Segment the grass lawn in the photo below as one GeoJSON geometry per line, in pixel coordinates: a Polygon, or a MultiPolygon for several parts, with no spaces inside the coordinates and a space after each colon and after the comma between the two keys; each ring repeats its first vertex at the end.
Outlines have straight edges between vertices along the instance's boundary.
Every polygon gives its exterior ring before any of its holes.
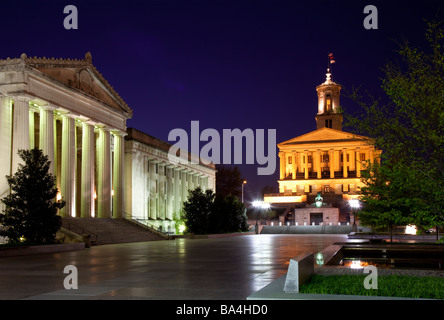
{"type": "Polygon", "coordinates": [[[437,299],[444,299],[444,277],[426,277],[404,276],[394,275],[378,276],[378,289],[365,289],[363,284],[364,280],[367,275],[314,275],[309,283],[303,284],[300,289],[300,293],[325,294],[358,295],[403,297],[437,299]]]}

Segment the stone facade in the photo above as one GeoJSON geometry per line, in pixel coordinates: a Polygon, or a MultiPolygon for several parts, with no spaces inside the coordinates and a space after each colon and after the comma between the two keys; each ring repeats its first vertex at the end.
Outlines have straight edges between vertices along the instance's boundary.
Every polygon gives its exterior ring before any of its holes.
{"type": "Polygon", "coordinates": [[[204,190],[211,189],[215,191],[215,164],[206,165],[201,163],[178,163],[169,161],[169,152],[170,144],[130,127],[125,138],[125,171],[125,176],[127,188],[126,192],[125,211],[132,214],[132,218],[142,220],[155,227],[162,227],[162,231],[174,226],[174,219],[181,211],[183,202],[187,199],[188,191],[200,187],[204,190]]]}
{"type": "Polygon", "coordinates": [[[60,198],[66,200],[66,206],[59,212],[62,217],[135,218],[143,217],[155,220],[171,220],[174,212],[178,211],[187,194],[185,190],[199,185],[215,189],[215,168],[198,164],[177,166],[169,163],[166,149],[169,144],[133,129],[125,141],[127,134],[126,121],[132,117],[133,112],[92,63],[92,56],[87,52],[83,60],[28,57],[25,53],[18,58],[0,60],[0,152],[0,198],[10,192],[5,176],[15,173],[20,162],[17,151],[36,147],[43,150],[51,162],[51,171],[55,176],[60,198]],[[154,180],[157,184],[157,191],[153,193],[154,180]],[[187,183],[186,188],[183,182],[176,183],[183,178],[187,183]]]}

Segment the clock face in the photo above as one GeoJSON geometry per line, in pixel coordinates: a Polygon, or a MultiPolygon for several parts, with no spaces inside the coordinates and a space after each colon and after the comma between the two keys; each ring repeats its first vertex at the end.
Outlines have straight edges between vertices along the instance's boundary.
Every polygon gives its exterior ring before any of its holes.
{"type": "Polygon", "coordinates": [[[81,89],[88,94],[91,93],[93,84],[93,80],[91,76],[87,70],[83,69],[82,71],[81,69],[79,76],[81,89]]]}

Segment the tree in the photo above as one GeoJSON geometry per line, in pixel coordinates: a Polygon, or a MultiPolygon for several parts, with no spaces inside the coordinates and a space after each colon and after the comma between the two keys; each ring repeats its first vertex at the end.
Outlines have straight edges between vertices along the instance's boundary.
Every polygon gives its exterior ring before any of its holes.
{"type": "Polygon", "coordinates": [[[224,197],[220,196],[216,196],[212,212],[210,218],[210,232],[215,233],[222,233],[243,231],[247,231],[248,229],[246,210],[245,206],[240,202],[238,198],[231,194],[224,197]]]}
{"type": "Polygon", "coordinates": [[[375,147],[383,151],[380,168],[370,167],[368,173],[376,176],[383,174],[389,184],[376,183],[367,185],[368,196],[363,198],[367,207],[365,210],[368,215],[372,209],[376,216],[381,214],[382,201],[386,201],[385,215],[401,215],[411,222],[425,228],[444,223],[444,101],[443,97],[444,87],[444,34],[439,22],[427,23],[426,38],[429,48],[428,53],[412,47],[408,41],[400,43],[398,53],[401,61],[387,64],[383,70],[385,75],[382,81],[382,88],[385,95],[378,100],[372,99],[366,103],[356,90],[351,96],[361,107],[358,115],[346,114],[347,126],[356,133],[370,137],[375,147]],[[381,204],[376,207],[376,203],[372,203],[372,199],[377,199],[381,204]]]}
{"type": "Polygon", "coordinates": [[[189,233],[199,234],[235,232],[248,230],[246,211],[245,207],[236,196],[230,194],[226,196],[222,196],[216,195],[211,189],[204,191],[200,187],[189,191],[189,195],[187,200],[184,204],[182,218],[189,233]]]}
{"type": "Polygon", "coordinates": [[[204,234],[208,233],[210,217],[213,207],[215,196],[213,190],[209,189],[204,192],[199,186],[198,188],[189,191],[188,199],[184,202],[183,207],[183,220],[188,231],[188,232],[198,234],[204,234]]]}
{"type": "Polygon", "coordinates": [[[403,180],[401,176],[404,172],[399,168],[393,170],[387,166],[382,166],[377,162],[372,164],[368,163],[367,169],[362,172],[362,179],[366,185],[361,190],[362,195],[361,199],[365,204],[362,210],[357,213],[357,215],[363,225],[372,226],[373,229],[384,228],[389,228],[391,236],[390,238],[392,241],[392,231],[394,226],[399,225],[409,225],[413,219],[411,208],[409,204],[410,199],[409,195],[402,194],[403,190],[398,184],[403,180]],[[395,173],[395,177],[391,176],[395,173]]]}
{"type": "Polygon", "coordinates": [[[65,201],[56,201],[56,196],[58,191],[55,185],[55,176],[49,173],[50,162],[47,156],[43,154],[41,150],[36,148],[29,150],[19,150],[18,153],[24,164],[19,164],[18,169],[14,175],[6,177],[12,193],[0,200],[6,207],[0,215],[0,222],[3,226],[0,235],[8,238],[10,243],[18,243],[23,236],[28,243],[53,243],[55,240],[55,235],[61,226],[61,217],[57,215],[57,210],[61,208],[65,205],[65,201]]]}
{"type": "Polygon", "coordinates": [[[223,197],[231,194],[240,198],[241,197],[243,180],[245,180],[241,175],[241,173],[237,166],[232,167],[221,165],[217,165],[216,168],[217,169],[216,176],[216,188],[218,196],[222,196],[223,197]]]}

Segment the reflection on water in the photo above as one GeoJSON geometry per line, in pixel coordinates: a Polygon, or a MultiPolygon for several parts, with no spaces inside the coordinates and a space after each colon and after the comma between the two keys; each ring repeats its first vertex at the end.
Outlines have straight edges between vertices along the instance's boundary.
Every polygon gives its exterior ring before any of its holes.
{"type": "Polygon", "coordinates": [[[401,245],[397,246],[361,246],[344,246],[327,264],[353,268],[354,269],[363,268],[369,265],[372,265],[379,268],[396,269],[410,268],[417,269],[442,270],[444,267],[444,247],[440,246],[405,246],[401,245]]]}

